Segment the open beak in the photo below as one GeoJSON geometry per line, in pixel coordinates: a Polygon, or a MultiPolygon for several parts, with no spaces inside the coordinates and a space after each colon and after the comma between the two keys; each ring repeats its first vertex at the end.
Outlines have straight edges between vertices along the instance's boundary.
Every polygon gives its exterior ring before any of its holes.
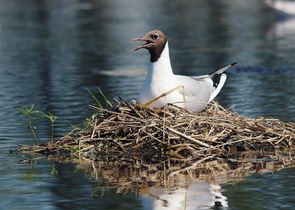
{"type": "Polygon", "coordinates": [[[142,38],[136,38],[131,41],[146,41],[146,43],[142,45],[137,47],[134,49],[133,50],[133,51],[137,51],[137,50],[145,48],[145,49],[149,47],[148,46],[152,45],[154,43],[148,40],[146,40],[142,38]]]}

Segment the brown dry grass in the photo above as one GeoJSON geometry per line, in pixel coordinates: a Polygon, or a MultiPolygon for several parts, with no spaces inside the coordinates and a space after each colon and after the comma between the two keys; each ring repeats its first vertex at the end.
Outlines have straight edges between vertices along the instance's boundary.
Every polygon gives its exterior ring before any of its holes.
{"type": "Polygon", "coordinates": [[[211,103],[202,113],[193,113],[189,111],[178,107],[174,105],[168,105],[159,109],[143,109],[122,100],[116,106],[111,109],[103,109],[93,106],[89,107],[97,112],[92,118],[87,120],[86,129],[78,132],[76,128],[68,134],[60,139],[56,140],[53,144],[49,143],[25,149],[35,153],[47,154],[52,154],[56,151],[64,151],[58,154],[64,154],[65,149],[71,151],[71,156],[79,159],[84,158],[95,159],[95,157],[105,155],[120,155],[143,156],[147,158],[155,155],[162,156],[168,155],[182,159],[200,157],[211,155],[222,157],[236,156],[240,152],[251,150],[262,151],[273,151],[277,149],[293,150],[295,137],[294,139],[295,130],[294,123],[288,123],[282,122],[277,119],[267,119],[260,117],[254,119],[246,118],[231,110],[225,109],[216,102],[211,103]]]}

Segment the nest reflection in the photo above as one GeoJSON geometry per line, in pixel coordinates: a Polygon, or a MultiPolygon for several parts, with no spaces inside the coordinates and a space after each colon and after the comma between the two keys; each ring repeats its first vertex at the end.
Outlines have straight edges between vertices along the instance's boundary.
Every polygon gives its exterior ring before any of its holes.
{"type": "Polygon", "coordinates": [[[258,153],[247,153],[236,159],[224,159],[213,157],[183,161],[169,158],[163,162],[155,163],[147,162],[131,158],[113,162],[105,161],[98,161],[80,162],[77,167],[87,171],[89,178],[94,180],[99,184],[92,189],[92,197],[100,197],[102,192],[115,190],[117,194],[126,194],[131,191],[142,200],[145,209],[161,209],[165,207],[169,207],[169,209],[187,209],[200,207],[228,206],[227,199],[222,193],[222,186],[225,184],[234,184],[245,179],[249,175],[253,173],[273,173],[287,167],[294,167],[295,163],[293,159],[289,157],[283,156],[279,153],[271,154],[267,157],[263,157],[258,153]]]}
{"type": "MultiPolygon", "coordinates": [[[[280,153],[263,156],[258,153],[253,153],[249,154],[244,154],[239,158],[235,159],[231,158],[231,159],[218,158],[211,156],[205,158],[188,160],[184,160],[169,158],[163,162],[153,163],[135,159],[131,157],[128,159],[123,158],[123,159],[113,162],[109,161],[88,161],[80,162],[77,167],[87,170],[91,179],[101,182],[116,183],[116,185],[135,187],[166,186],[188,187],[193,182],[198,181],[202,181],[214,184],[221,184],[243,180],[248,175],[252,173],[261,173],[261,174],[278,171],[286,167],[294,167],[295,163],[292,157],[286,156],[280,153]]],[[[288,154],[292,156],[295,154],[288,154]]]]}

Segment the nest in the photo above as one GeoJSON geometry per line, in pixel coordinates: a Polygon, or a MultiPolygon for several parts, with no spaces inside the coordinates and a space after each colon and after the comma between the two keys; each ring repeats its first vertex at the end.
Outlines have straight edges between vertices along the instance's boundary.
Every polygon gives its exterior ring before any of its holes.
{"type": "Polygon", "coordinates": [[[26,151],[48,155],[57,155],[68,158],[74,158],[95,160],[105,157],[118,157],[127,155],[151,160],[160,157],[171,156],[182,159],[211,156],[220,157],[231,157],[236,156],[242,152],[256,150],[254,151],[267,152],[274,151],[279,149],[292,150],[295,138],[295,132],[294,123],[288,123],[282,122],[277,119],[267,119],[260,117],[253,119],[242,116],[231,109],[225,109],[215,101],[208,105],[206,109],[199,113],[193,113],[185,109],[169,104],[159,109],[154,109],[140,108],[135,105],[122,100],[110,109],[105,109],[94,106],[89,107],[97,112],[89,119],[87,119],[86,125],[81,131],[76,127],[68,134],[60,139],[39,146],[23,147],[23,151],[26,151]]]}

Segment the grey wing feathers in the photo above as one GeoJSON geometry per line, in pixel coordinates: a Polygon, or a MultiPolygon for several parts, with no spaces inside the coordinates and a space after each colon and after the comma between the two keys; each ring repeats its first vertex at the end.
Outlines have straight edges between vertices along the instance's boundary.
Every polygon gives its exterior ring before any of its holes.
{"type": "MultiPolygon", "coordinates": [[[[209,102],[215,98],[220,91],[224,84],[226,80],[227,76],[224,72],[225,71],[232,66],[236,64],[237,63],[233,63],[231,64],[226,66],[222,68],[207,75],[198,76],[190,77],[182,76],[178,75],[178,80],[180,84],[184,85],[185,89],[185,95],[188,97],[192,97],[191,99],[195,101],[198,101],[209,102]]],[[[183,90],[182,88],[177,91],[181,94],[183,94],[183,90]]]]}
{"type": "Polygon", "coordinates": [[[196,76],[192,77],[193,79],[197,80],[209,78],[213,78],[215,74],[216,75],[221,74],[234,65],[238,63],[236,62],[231,64],[230,64],[218,70],[212,72],[207,75],[196,76]]]}
{"type": "MultiPolygon", "coordinates": [[[[215,98],[220,91],[224,84],[226,80],[227,76],[225,73],[225,71],[237,63],[233,63],[231,64],[226,66],[207,75],[198,76],[192,77],[191,78],[195,80],[199,83],[204,85],[203,87],[207,86],[209,93],[210,97],[209,102],[215,98]],[[212,85],[208,86],[208,82],[212,85]],[[207,82],[205,82],[206,80],[207,82]],[[209,82],[210,80],[211,82],[209,82]],[[206,83],[207,85],[205,85],[206,83]]],[[[196,90],[195,89],[196,93],[200,91],[196,90]]]]}
{"type": "Polygon", "coordinates": [[[212,77],[217,74],[220,74],[224,72],[231,67],[236,64],[238,63],[236,62],[231,64],[230,64],[220,69],[210,73],[208,75],[212,77]]]}

